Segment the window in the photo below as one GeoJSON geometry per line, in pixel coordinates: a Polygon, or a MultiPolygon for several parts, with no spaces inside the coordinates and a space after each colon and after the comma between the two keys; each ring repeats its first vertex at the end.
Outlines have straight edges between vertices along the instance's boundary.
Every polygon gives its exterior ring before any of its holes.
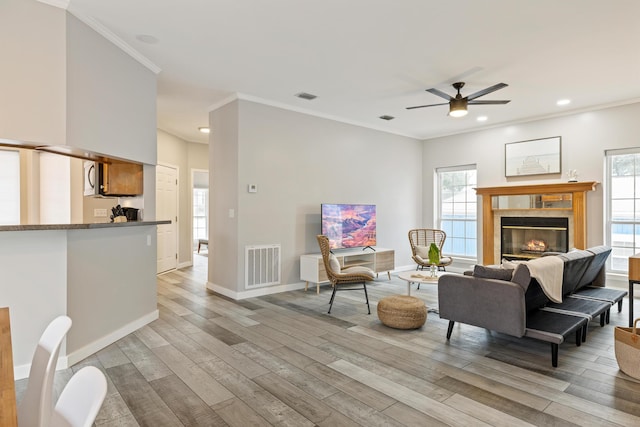
{"type": "Polygon", "coordinates": [[[628,273],[628,257],[640,251],[640,149],[630,149],[628,150],[612,150],[606,152],[607,185],[606,190],[606,240],[608,245],[612,247],[612,254],[608,261],[608,269],[613,272],[628,273]]]}
{"type": "Polygon", "coordinates": [[[439,228],[445,231],[447,237],[443,249],[443,254],[473,258],[477,258],[477,197],[474,189],[477,185],[475,164],[462,166],[436,169],[436,182],[437,188],[435,205],[437,206],[436,223],[439,228]]]}
{"type": "Polygon", "coordinates": [[[13,225],[20,224],[20,155],[18,151],[4,150],[0,150],[0,181],[2,184],[0,187],[0,225],[13,225]]]}
{"type": "Polygon", "coordinates": [[[208,239],[208,196],[209,190],[201,188],[193,188],[193,239],[194,249],[196,248],[198,239],[208,239]]]}

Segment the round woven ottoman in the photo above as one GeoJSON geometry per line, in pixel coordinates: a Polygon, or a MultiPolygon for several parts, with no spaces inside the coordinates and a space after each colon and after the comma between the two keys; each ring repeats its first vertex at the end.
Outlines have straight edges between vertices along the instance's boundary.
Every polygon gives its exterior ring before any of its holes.
{"type": "Polygon", "coordinates": [[[378,317],[383,324],[389,327],[399,329],[414,329],[419,328],[425,323],[427,315],[427,309],[423,301],[415,297],[403,295],[395,295],[383,298],[378,302],[377,309],[378,317]]]}

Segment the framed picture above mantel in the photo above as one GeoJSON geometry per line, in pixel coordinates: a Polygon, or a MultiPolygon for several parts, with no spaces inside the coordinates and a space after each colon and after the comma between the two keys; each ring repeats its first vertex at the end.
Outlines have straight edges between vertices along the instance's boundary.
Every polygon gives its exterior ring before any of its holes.
{"type": "Polygon", "coordinates": [[[561,136],[552,137],[509,143],[505,144],[505,177],[511,177],[538,175],[557,174],[561,173],[561,136]]]}

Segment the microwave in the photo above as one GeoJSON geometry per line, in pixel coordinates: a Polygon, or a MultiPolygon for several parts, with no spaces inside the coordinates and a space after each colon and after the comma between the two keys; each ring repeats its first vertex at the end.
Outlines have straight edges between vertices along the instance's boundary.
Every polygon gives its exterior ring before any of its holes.
{"type": "Polygon", "coordinates": [[[84,161],[84,196],[92,196],[100,194],[96,185],[96,173],[95,168],[96,162],[90,161],[84,161]]]}
{"type": "Polygon", "coordinates": [[[114,161],[107,163],[84,161],[84,196],[111,196],[115,197],[124,196],[137,196],[143,194],[143,165],[128,162],[114,161]]]}

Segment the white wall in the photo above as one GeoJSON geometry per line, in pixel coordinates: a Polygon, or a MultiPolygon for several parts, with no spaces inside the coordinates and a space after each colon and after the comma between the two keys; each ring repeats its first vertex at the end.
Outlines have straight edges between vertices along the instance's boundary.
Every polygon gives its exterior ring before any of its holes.
{"type": "Polygon", "coordinates": [[[316,237],[320,232],[320,203],[368,203],[377,205],[378,226],[377,230],[378,246],[396,250],[396,266],[406,266],[411,264],[407,233],[410,228],[421,225],[422,163],[422,143],[416,140],[246,101],[236,101],[212,113],[210,125],[213,129],[210,183],[214,254],[210,256],[209,279],[213,284],[239,292],[244,291],[244,246],[277,243],[282,245],[282,285],[300,283],[299,255],[319,252],[316,237]],[[235,145],[233,132],[223,135],[226,127],[233,127],[235,110],[238,115],[238,131],[235,145]],[[234,263],[216,264],[215,260],[222,254],[235,260],[235,273],[229,274],[234,263]],[[247,193],[248,184],[257,184],[258,193],[247,193]],[[229,218],[228,209],[235,209],[235,218],[229,218]],[[237,229],[237,239],[232,233],[237,229]]]}
{"type": "MultiPolygon", "coordinates": [[[[579,174],[578,181],[593,181],[604,182],[604,150],[631,147],[640,147],[640,141],[637,136],[640,132],[640,103],[626,105],[519,124],[502,126],[482,131],[424,141],[425,150],[423,156],[425,183],[423,191],[424,224],[433,224],[433,212],[430,208],[433,200],[433,172],[438,167],[472,164],[477,165],[479,187],[528,184],[567,182],[566,171],[576,169],[579,174]],[[549,175],[523,178],[504,178],[504,147],[505,143],[548,137],[561,135],[561,166],[562,174],[549,175]]],[[[597,191],[588,193],[587,200],[588,207],[587,218],[587,247],[604,243],[603,186],[599,185],[597,191]]],[[[480,243],[477,256],[482,259],[482,248],[480,243]]],[[[480,228],[479,243],[482,238],[480,228]]]]}

